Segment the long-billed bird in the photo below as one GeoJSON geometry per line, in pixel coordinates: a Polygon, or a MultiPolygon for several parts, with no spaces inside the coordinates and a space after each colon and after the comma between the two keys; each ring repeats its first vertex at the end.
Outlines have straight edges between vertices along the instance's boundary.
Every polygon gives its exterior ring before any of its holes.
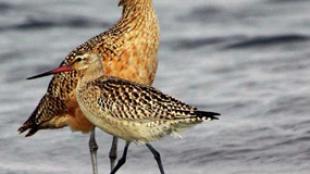
{"type": "MultiPolygon", "coordinates": [[[[77,53],[81,51],[85,51],[89,50],[98,52],[102,56],[99,63],[104,63],[105,69],[100,70],[106,75],[110,75],[147,85],[152,85],[157,69],[157,52],[159,45],[159,27],[157,17],[153,7],[152,0],[120,0],[119,5],[123,7],[121,19],[111,28],[107,31],[100,34],[92,38],[69,53],[61,65],[66,65],[76,59],[77,53]]],[[[97,144],[95,138],[95,133],[93,124],[87,120],[79,108],[76,97],[76,90],[78,77],[75,71],[64,73],[54,75],[45,94],[31,115],[19,129],[21,133],[27,131],[26,136],[31,136],[41,129],[53,129],[68,126],[73,130],[85,133],[91,132],[89,143],[94,174],[98,174],[97,163],[97,144]]],[[[114,137],[110,153],[111,169],[116,158],[117,138],[114,137]]]]}
{"type": "Polygon", "coordinates": [[[105,67],[100,64],[100,55],[94,52],[80,52],[68,65],[59,67],[51,71],[32,77],[37,78],[56,73],[76,71],[78,80],[76,91],[76,98],[81,110],[89,121],[104,131],[112,135],[120,138],[126,141],[126,145],[122,157],[110,174],[114,174],[126,162],[127,152],[130,142],[137,142],[145,144],[149,150],[153,153],[159,167],[161,174],[164,174],[164,171],[159,153],[155,149],[149,142],[156,140],[168,134],[176,134],[181,130],[203,122],[217,119],[218,113],[206,111],[202,111],[181,101],[167,95],[152,87],[122,79],[104,75],[102,71],[105,67]]]}

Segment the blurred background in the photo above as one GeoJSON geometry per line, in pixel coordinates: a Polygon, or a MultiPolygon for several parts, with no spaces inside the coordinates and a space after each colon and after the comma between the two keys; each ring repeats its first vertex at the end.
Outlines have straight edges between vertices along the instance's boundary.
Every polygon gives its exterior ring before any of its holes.
{"type": "MultiPolygon", "coordinates": [[[[310,0],[194,0],[190,1],[180,0],[154,0],[161,26],[161,45],[159,55],[160,62],[155,85],[164,92],[204,109],[208,109],[222,113],[221,120],[199,125],[185,132],[182,139],[167,137],[153,144],[161,153],[166,173],[215,174],[308,174],[310,170],[310,41],[310,0]]],[[[118,0],[9,0],[0,0],[0,158],[0,174],[82,174],[91,173],[91,169],[88,146],[89,135],[74,133],[67,129],[39,131],[35,136],[27,139],[17,133],[17,129],[28,117],[46,90],[50,77],[26,82],[25,77],[44,71],[59,64],[71,50],[91,37],[107,29],[120,17],[121,9],[117,7],[118,0]]],[[[133,145],[129,151],[127,164],[117,173],[123,174],[134,173],[157,174],[159,171],[151,153],[142,145],[133,145]]],[[[97,130],[99,149],[99,173],[109,173],[108,153],[112,137],[97,130]]],[[[123,142],[120,147],[121,152],[123,147],[123,142]]]]}

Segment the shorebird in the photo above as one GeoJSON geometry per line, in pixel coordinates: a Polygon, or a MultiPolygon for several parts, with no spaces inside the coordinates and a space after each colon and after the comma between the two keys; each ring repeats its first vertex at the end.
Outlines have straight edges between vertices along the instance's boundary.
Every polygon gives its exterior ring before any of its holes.
{"type": "Polygon", "coordinates": [[[110,173],[113,174],[126,162],[127,152],[129,146],[131,142],[137,142],[145,144],[153,154],[156,160],[161,173],[164,174],[164,171],[159,153],[149,142],[156,140],[168,134],[176,134],[181,130],[193,126],[206,120],[210,121],[216,119],[219,114],[214,112],[202,111],[181,101],[169,96],[150,86],[145,85],[118,78],[118,77],[107,76],[103,74],[102,69],[106,67],[100,63],[101,56],[93,52],[80,52],[68,65],[59,67],[51,71],[31,77],[36,78],[56,73],[65,72],[76,71],[79,79],[77,83],[76,94],[77,101],[83,113],[90,122],[104,131],[112,135],[120,138],[126,141],[126,143],[122,157],[110,173]]]}
{"type": "MultiPolygon", "coordinates": [[[[120,0],[118,5],[123,6],[122,17],[114,26],[107,31],[100,34],[92,38],[69,53],[60,65],[66,65],[76,59],[77,53],[81,51],[92,50],[102,54],[101,61],[105,66],[102,74],[115,76],[132,81],[148,85],[152,85],[157,68],[157,52],[159,45],[159,27],[157,17],[153,7],[152,0],[120,0]]],[[[91,132],[90,136],[89,145],[91,156],[93,171],[94,174],[98,174],[97,163],[97,151],[98,147],[96,143],[94,126],[87,120],[81,111],[76,100],[76,95],[75,90],[78,80],[76,71],[64,73],[54,75],[50,83],[47,91],[33,112],[23,125],[19,129],[20,134],[28,130],[26,137],[31,136],[41,129],[61,128],[69,125],[72,130],[86,133],[91,132]]],[[[113,168],[116,157],[117,140],[114,136],[110,153],[111,168],[113,168]]]]}

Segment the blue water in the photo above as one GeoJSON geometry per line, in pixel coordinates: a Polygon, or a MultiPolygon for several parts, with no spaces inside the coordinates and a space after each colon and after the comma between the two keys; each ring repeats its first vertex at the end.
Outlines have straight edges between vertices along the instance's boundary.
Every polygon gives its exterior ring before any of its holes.
{"type": "MultiPolygon", "coordinates": [[[[178,0],[160,1],[155,0],[154,4],[158,13],[161,26],[161,46],[159,56],[160,63],[155,85],[164,92],[204,109],[208,109],[222,113],[221,120],[210,123],[199,125],[185,132],[182,139],[167,137],[153,144],[161,153],[166,173],[220,174],[308,174],[310,170],[310,12],[310,1],[306,0],[219,0],[215,1],[207,0],[183,1],[178,0]]],[[[58,130],[49,130],[41,131],[31,138],[25,138],[17,133],[17,129],[30,114],[45,91],[50,79],[46,78],[34,81],[25,81],[26,77],[58,65],[68,52],[89,38],[108,28],[119,18],[121,11],[116,5],[117,0],[95,0],[91,1],[81,0],[12,0],[8,1],[0,0],[0,174],[80,174],[91,173],[88,146],[88,135],[73,133],[67,128],[58,130]]],[[[143,145],[132,145],[128,155],[128,161],[119,172],[120,174],[137,173],[155,174],[160,173],[152,156],[143,145]]],[[[99,173],[109,173],[108,152],[112,137],[97,130],[99,147],[99,173]]]]}

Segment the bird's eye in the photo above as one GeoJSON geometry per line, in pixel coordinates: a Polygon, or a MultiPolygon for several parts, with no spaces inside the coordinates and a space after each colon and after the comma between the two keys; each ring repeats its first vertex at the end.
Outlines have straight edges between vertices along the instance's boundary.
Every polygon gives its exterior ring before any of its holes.
{"type": "Polygon", "coordinates": [[[77,57],[76,62],[81,62],[82,60],[82,58],[78,58],[77,57]]]}

